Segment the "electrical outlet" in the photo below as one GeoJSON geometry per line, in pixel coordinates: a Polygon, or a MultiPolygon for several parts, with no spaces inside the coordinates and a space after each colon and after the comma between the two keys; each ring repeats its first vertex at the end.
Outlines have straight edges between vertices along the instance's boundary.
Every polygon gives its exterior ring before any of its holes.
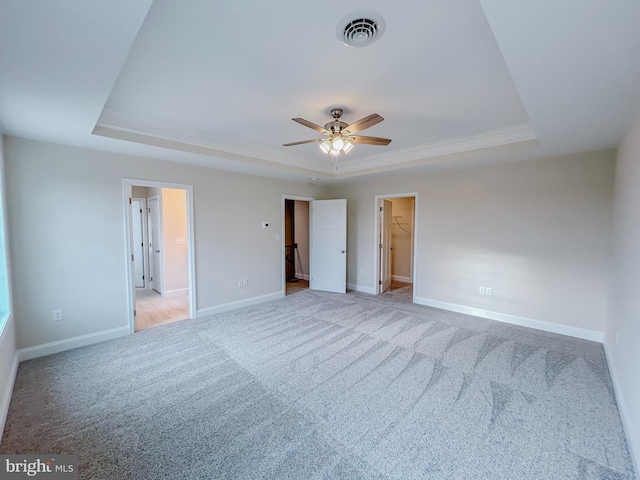
{"type": "Polygon", "coordinates": [[[57,309],[59,310],[53,310],[52,314],[54,322],[55,321],[59,321],[63,319],[63,310],[61,309],[57,309]]]}
{"type": "Polygon", "coordinates": [[[485,293],[485,288],[484,286],[480,286],[479,289],[479,294],[480,294],[484,295],[485,293]]]}
{"type": "Polygon", "coordinates": [[[486,287],[485,292],[486,295],[491,296],[492,294],[492,287],[486,287]]]}

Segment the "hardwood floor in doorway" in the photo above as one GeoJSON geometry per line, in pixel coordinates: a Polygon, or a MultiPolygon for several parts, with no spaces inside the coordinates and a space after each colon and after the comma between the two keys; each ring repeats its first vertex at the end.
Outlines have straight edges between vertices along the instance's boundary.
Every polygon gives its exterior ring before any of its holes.
{"type": "Polygon", "coordinates": [[[301,291],[309,289],[309,281],[301,279],[296,279],[292,281],[287,281],[286,286],[286,295],[290,295],[301,291]]]}
{"type": "Polygon", "coordinates": [[[188,294],[164,298],[154,290],[150,289],[136,288],[136,310],[135,331],[139,331],[148,328],[189,318],[189,299],[188,294]]]}

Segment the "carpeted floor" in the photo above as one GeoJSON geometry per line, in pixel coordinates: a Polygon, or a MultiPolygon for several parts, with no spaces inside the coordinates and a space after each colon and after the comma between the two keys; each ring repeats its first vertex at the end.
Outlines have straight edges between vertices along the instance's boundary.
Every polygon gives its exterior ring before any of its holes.
{"type": "Polygon", "coordinates": [[[80,477],[96,479],[334,479],[634,479],[632,466],[601,345],[450,312],[394,301],[393,296],[339,295],[305,290],[276,301],[197,320],[189,320],[145,330],[135,335],[20,364],[0,452],[5,453],[80,453],[80,477]]]}

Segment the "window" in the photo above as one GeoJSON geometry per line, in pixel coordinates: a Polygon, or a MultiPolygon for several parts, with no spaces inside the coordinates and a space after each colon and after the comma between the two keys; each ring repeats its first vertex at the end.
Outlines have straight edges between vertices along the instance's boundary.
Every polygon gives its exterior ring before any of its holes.
{"type": "MultiPolygon", "coordinates": [[[[4,171],[4,166],[2,161],[1,152],[0,153],[0,333],[2,331],[9,315],[8,277],[6,252],[5,243],[5,230],[4,207],[4,191],[3,187],[4,171]]],[[[2,144],[0,141],[0,149],[2,148],[2,144]]]]}

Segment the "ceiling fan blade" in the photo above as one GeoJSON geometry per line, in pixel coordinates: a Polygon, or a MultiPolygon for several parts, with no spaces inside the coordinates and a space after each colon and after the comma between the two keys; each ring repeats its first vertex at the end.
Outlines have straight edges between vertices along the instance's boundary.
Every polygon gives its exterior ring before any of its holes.
{"type": "Polygon", "coordinates": [[[384,118],[377,114],[372,114],[357,121],[344,128],[343,131],[349,134],[353,134],[363,130],[371,127],[384,120],[384,118]]]}
{"type": "Polygon", "coordinates": [[[283,146],[292,146],[310,143],[319,142],[326,140],[324,139],[311,139],[313,140],[308,140],[295,142],[286,144],[283,144],[283,146]]]}
{"type": "Polygon", "coordinates": [[[367,144],[371,145],[384,146],[388,145],[392,140],[384,138],[377,137],[363,136],[348,136],[348,140],[354,143],[367,144]]]}
{"type": "Polygon", "coordinates": [[[292,120],[303,125],[315,130],[326,135],[330,135],[330,132],[324,128],[311,122],[301,118],[292,118],[292,120]]]}

